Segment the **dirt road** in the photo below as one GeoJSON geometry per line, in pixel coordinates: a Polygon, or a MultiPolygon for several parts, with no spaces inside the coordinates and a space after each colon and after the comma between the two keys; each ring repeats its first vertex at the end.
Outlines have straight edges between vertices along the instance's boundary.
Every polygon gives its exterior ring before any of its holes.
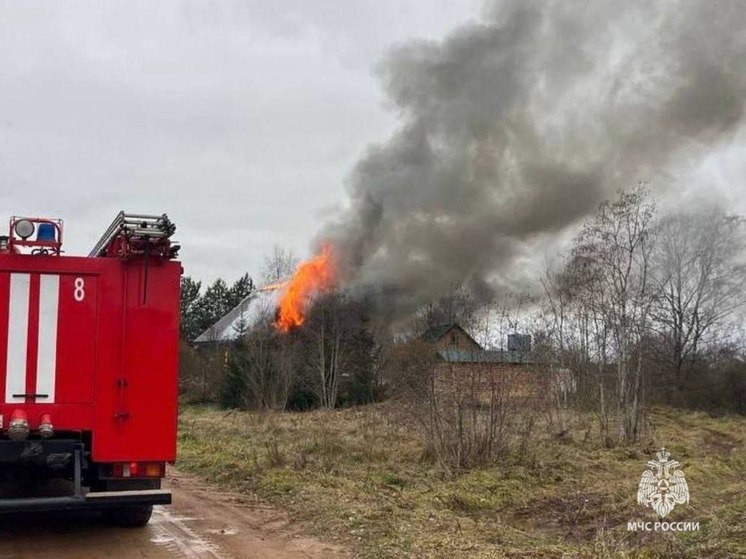
{"type": "Polygon", "coordinates": [[[303,536],[299,527],[291,523],[281,511],[255,503],[239,495],[220,491],[203,483],[199,479],[170,470],[166,486],[173,491],[173,506],[157,507],[148,526],[142,529],[125,529],[108,526],[97,515],[88,513],[57,513],[0,517],[0,559],[21,558],[62,559],[203,559],[269,558],[274,559],[307,558],[342,558],[348,556],[342,547],[303,536]]]}

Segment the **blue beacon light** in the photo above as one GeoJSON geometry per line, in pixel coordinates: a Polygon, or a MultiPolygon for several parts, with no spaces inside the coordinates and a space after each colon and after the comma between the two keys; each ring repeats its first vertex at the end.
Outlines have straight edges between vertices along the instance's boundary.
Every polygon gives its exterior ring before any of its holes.
{"type": "Polygon", "coordinates": [[[56,229],[54,225],[50,223],[41,223],[38,227],[37,237],[37,241],[56,241],[56,229]]]}

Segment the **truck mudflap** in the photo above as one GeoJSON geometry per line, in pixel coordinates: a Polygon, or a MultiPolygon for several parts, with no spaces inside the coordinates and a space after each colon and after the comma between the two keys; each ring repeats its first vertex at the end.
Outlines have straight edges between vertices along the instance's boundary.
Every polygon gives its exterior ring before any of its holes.
{"type": "Polygon", "coordinates": [[[109,508],[118,508],[130,506],[157,505],[166,505],[171,503],[171,492],[166,490],[133,490],[127,491],[90,492],[84,495],[75,496],[18,498],[8,499],[0,499],[0,514],[15,512],[32,512],[66,510],[101,510],[109,508]]]}

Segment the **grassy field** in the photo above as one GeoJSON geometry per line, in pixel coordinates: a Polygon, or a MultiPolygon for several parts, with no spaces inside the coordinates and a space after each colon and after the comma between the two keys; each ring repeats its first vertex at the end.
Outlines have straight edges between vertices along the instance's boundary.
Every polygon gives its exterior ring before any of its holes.
{"type": "Polygon", "coordinates": [[[362,557],[746,557],[746,417],[712,418],[704,414],[658,408],[651,414],[651,435],[634,447],[603,449],[592,441],[581,442],[588,431],[580,419],[568,440],[539,435],[524,457],[448,479],[441,474],[416,436],[390,413],[385,404],[331,412],[268,414],[226,412],[208,408],[185,408],[180,416],[180,468],[280,505],[315,534],[345,543],[362,557]],[[691,503],[677,506],[665,520],[700,522],[699,532],[627,532],[627,521],[656,521],[655,513],[636,504],[637,485],[647,462],[660,446],[666,446],[681,463],[691,491],[691,503]]]}

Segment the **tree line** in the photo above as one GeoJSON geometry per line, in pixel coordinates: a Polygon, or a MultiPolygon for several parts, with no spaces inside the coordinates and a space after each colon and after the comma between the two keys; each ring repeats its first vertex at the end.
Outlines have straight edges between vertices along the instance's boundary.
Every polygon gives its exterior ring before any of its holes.
{"type": "MultiPolygon", "coordinates": [[[[251,324],[238,324],[233,340],[210,344],[197,351],[191,344],[194,340],[245,299],[257,294],[257,285],[247,273],[231,284],[220,278],[203,290],[201,282],[185,275],[181,285],[181,391],[186,400],[201,402],[217,402],[228,408],[275,409],[304,409],[371,402],[379,398],[382,393],[376,372],[380,348],[370,327],[372,308],[368,302],[350,299],[342,292],[327,293],[316,300],[302,329],[286,334],[279,333],[274,326],[274,309],[264,308],[254,313],[251,324]]],[[[292,275],[298,261],[290,250],[275,245],[270,255],[266,255],[259,275],[261,286],[283,281],[292,275]]]]}
{"type": "Polygon", "coordinates": [[[235,280],[230,286],[222,277],[217,279],[203,290],[201,281],[196,280],[189,276],[182,277],[181,284],[180,331],[182,339],[188,342],[192,341],[216,322],[223,316],[256,290],[253,280],[248,273],[235,280]]]}
{"type": "MultiPolygon", "coordinates": [[[[402,340],[411,342],[430,325],[458,322],[487,346],[500,347],[507,333],[521,329],[534,335],[533,360],[546,370],[553,402],[550,411],[560,434],[574,412],[593,412],[601,439],[608,445],[638,440],[646,428],[646,412],[651,402],[746,414],[746,367],[742,330],[746,291],[746,222],[718,208],[665,212],[658,209],[646,188],[640,186],[607,201],[583,224],[561,265],[536,280],[541,292],[531,289],[485,303],[460,287],[422,308],[411,320],[394,328],[380,320],[373,301],[353,297],[341,290],[317,298],[303,327],[284,336],[275,330],[273,310],[269,309],[232,343],[220,345],[212,354],[198,356],[190,347],[183,348],[192,393],[197,400],[219,401],[226,407],[265,409],[302,409],[372,402],[389,396],[432,399],[422,410],[444,409],[437,400],[443,396],[420,381],[428,379],[434,362],[427,351],[402,351],[402,340]]],[[[230,285],[219,279],[202,291],[201,283],[186,276],[182,284],[182,337],[190,341],[257,289],[247,274],[230,285]]],[[[275,248],[260,275],[263,284],[288,278],[297,261],[288,250],[275,248]]],[[[460,402],[454,423],[462,432],[466,413],[480,430],[479,414],[470,408],[475,395],[454,394],[452,401],[460,402]]],[[[501,422],[510,400],[497,411],[501,422]]],[[[434,423],[441,437],[445,431],[440,420],[434,423]]]]}
{"type": "MultiPolygon", "coordinates": [[[[650,402],[743,412],[746,392],[742,329],[746,290],[746,242],[743,219],[716,208],[664,213],[658,211],[647,190],[641,186],[600,205],[595,215],[586,221],[561,270],[547,273],[543,280],[544,306],[537,329],[542,333],[544,357],[556,374],[570,372],[578,388],[577,401],[596,410],[600,432],[607,443],[637,440],[645,428],[645,412],[650,402]]],[[[567,398],[557,394],[558,408],[567,407],[567,398]]]]}
{"type": "Polygon", "coordinates": [[[337,291],[324,294],[317,298],[302,327],[287,333],[280,332],[275,328],[272,309],[267,309],[252,325],[248,331],[231,344],[218,397],[219,402],[225,407],[248,409],[282,410],[287,408],[301,410],[321,407],[331,409],[338,406],[370,403],[381,397],[380,380],[376,374],[380,348],[370,327],[371,309],[366,303],[348,298],[345,294],[337,291]]]}

